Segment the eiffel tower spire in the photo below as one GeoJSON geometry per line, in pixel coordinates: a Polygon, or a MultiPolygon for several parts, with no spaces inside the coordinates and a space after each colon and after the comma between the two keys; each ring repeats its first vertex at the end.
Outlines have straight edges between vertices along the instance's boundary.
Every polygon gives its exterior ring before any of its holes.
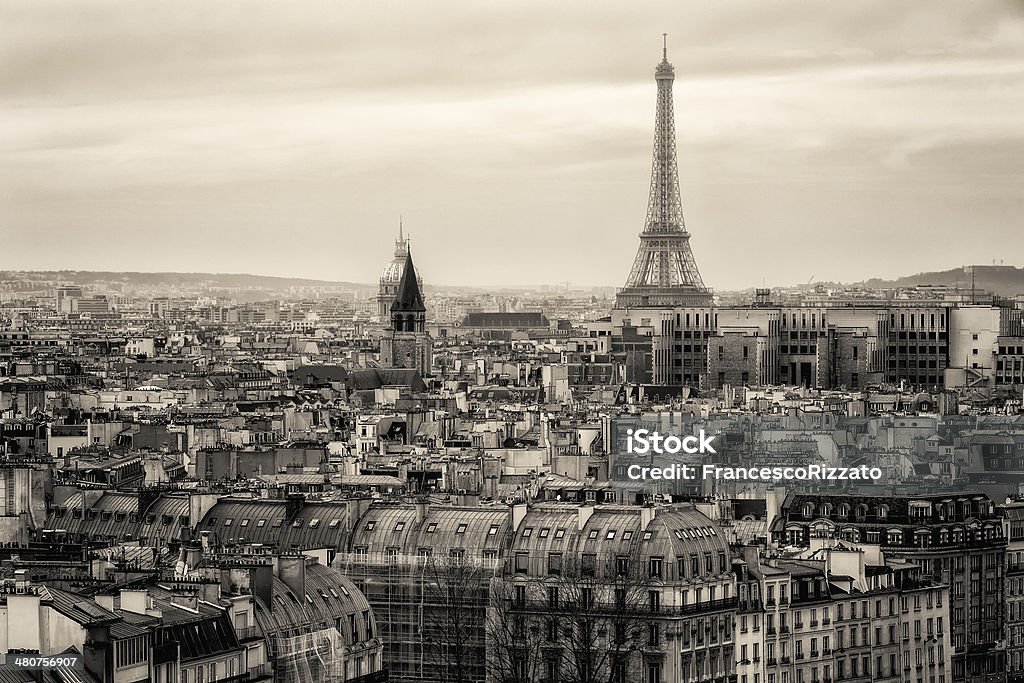
{"type": "Polygon", "coordinates": [[[711,305],[712,296],[701,277],[689,243],[690,235],[684,223],[678,177],[672,91],[675,71],[667,58],[667,36],[663,34],[663,60],[656,66],[657,101],[651,185],[645,225],[640,235],[640,245],[625,287],[617,293],[616,308],[642,307],[671,308],[688,306],[699,307],[711,305]]]}

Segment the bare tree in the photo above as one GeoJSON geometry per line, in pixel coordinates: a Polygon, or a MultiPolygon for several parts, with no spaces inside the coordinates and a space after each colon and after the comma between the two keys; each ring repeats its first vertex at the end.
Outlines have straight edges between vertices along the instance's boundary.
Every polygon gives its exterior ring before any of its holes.
{"type": "Polygon", "coordinates": [[[445,683],[468,683],[484,679],[483,664],[485,656],[485,631],[490,573],[478,564],[465,561],[461,555],[442,558],[429,557],[423,570],[424,581],[422,614],[424,650],[427,654],[426,665],[435,675],[435,680],[445,683]]]}
{"type": "Polygon", "coordinates": [[[487,655],[485,665],[488,683],[531,683],[541,678],[545,643],[546,639],[537,616],[524,609],[523,600],[517,597],[517,589],[513,584],[501,578],[494,578],[491,583],[487,620],[487,655]]]}
{"type": "MultiPolygon", "coordinates": [[[[558,573],[549,576],[507,580],[504,590],[511,591],[510,614],[503,615],[498,626],[518,628],[529,657],[522,658],[528,669],[523,676],[513,675],[506,679],[493,679],[502,683],[517,683],[555,677],[568,683],[623,683],[640,679],[642,663],[639,651],[650,643],[652,616],[651,581],[637,562],[608,561],[599,566],[594,556],[586,556],[563,565],[558,573]],[[518,616],[526,616],[525,627],[519,625],[518,616]]],[[[506,668],[504,662],[497,661],[494,667],[506,668]]]]}

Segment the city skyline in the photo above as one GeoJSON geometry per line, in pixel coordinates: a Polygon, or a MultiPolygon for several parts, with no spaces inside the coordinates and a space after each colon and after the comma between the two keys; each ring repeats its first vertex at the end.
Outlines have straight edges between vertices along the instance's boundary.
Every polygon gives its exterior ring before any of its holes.
{"type": "Polygon", "coordinates": [[[427,9],[389,6],[343,13],[328,4],[250,5],[244,15],[223,5],[195,13],[99,3],[1,6],[12,36],[4,45],[3,101],[10,123],[0,133],[5,268],[254,273],[372,283],[387,255],[402,214],[427,284],[479,286],[552,282],[621,287],[643,223],[654,122],[653,67],[661,56],[661,32],[669,32],[669,57],[676,67],[676,123],[683,208],[707,285],[717,290],[796,284],[810,278],[851,281],[988,262],[1024,244],[1011,227],[1021,203],[1020,135],[1013,111],[1024,105],[1023,15],[1018,4],[929,5],[827,7],[733,3],[723,12],[694,5],[669,11],[648,4],[630,12],[607,4],[586,15],[524,3],[486,10],[465,7],[454,22],[427,9]],[[843,257],[875,242],[886,247],[856,264],[843,257]],[[40,241],[67,249],[41,251],[40,241]]]}

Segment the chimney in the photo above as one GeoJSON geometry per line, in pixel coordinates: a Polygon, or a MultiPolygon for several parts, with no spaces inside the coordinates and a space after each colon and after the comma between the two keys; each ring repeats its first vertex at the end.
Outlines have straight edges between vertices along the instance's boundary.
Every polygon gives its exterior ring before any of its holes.
{"type": "Polygon", "coordinates": [[[198,612],[198,595],[196,591],[190,591],[182,590],[180,591],[175,591],[170,600],[171,604],[191,611],[198,612]]]}
{"type": "Polygon", "coordinates": [[[130,590],[122,589],[120,592],[120,606],[122,610],[138,614],[145,614],[149,606],[149,597],[147,592],[143,590],[130,590]]]}
{"type": "Polygon", "coordinates": [[[203,554],[203,546],[193,543],[189,543],[188,545],[183,547],[182,555],[184,556],[184,560],[189,569],[194,569],[200,564],[203,554]]]}
{"type": "Polygon", "coordinates": [[[273,610],[273,566],[268,563],[255,566],[251,568],[250,579],[250,589],[252,594],[262,601],[265,606],[269,609],[273,610]]]}
{"type": "Polygon", "coordinates": [[[577,508],[578,518],[578,529],[583,530],[587,522],[588,522],[594,511],[594,505],[582,505],[577,508]]]}
{"type": "Polygon", "coordinates": [[[640,508],[640,530],[646,530],[650,523],[654,520],[656,512],[656,508],[648,505],[640,508]]]}
{"type": "Polygon", "coordinates": [[[305,575],[306,567],[306,557],[303,555],[281,555],[277,561],[277,575],[280,580],[285,583],[301,602],[305,599],[306,589],[305,575]]]}
{"type": "Polygon", "coordinates": [[[28,592],[29,582],[26,569],[18,569],[14,573],[16,594],[24,594],[28,592]]]}
{"type": "Polygon", "coordinates": [[[528,507],[526,503],[519,503],[511,506],[511,523],[510,528],[513,532],[517,531],[519,527],[526,515],[528,510],[528,507]]]}
{"type": "Polygon", "coordinates": [[[416,522],[419,525],[425,521],[429,510],[429,499],[426,497],[420,497],[415,500],[416,522]]]}
{"type": "Polygon", "coordinates": [[[107,594],[99,594],[94,597],[94,600],[99,606],[111,611],[115,610],[114,596],[107,594]]]}
{"type": "Polygon", "coordinates": [[[287,498],[286,513],[286,517],[289,522],[298,516],[304,505],[305,499],[303,494],[299,493],[288,494],[287,498]]]}

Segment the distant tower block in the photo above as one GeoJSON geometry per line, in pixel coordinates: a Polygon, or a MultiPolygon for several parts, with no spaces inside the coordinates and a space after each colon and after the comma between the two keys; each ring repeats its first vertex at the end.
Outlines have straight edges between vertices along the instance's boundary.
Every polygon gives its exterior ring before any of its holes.
{"type": "Polygon", "coordinates": [[[667,43],[663,48],[663,61],[656,67],[657,105],[652,174],[649,201],[645,225],[640,235],[640,246],[625,286],[617,293],[615,308],[661,308],[706,307],[712,304],[712,294],[703,282],[689,243],[689,235],[684,222],[678,176],[672,90],[675,70],[667,61],[667,43]]]}

